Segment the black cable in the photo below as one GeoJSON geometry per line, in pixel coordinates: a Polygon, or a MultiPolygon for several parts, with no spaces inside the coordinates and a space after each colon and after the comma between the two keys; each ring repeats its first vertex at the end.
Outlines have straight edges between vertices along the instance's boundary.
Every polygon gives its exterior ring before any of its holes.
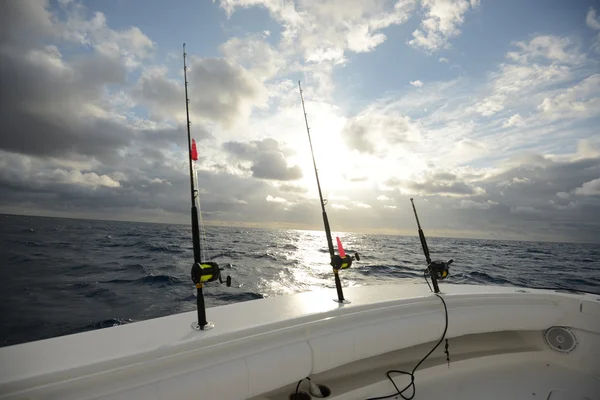
{"type": "Polygon", "coordinates": [[[412,372],[397,370],[389,370],[386,374],[388,378],[392,383],[397,392],[390,395],[370,398],[366,400],[379,400],[391,398],[400,395],[405,400],[409,400],[413,399],[416,393],[415,378],[414,374],[419,367],[439,346],[444,341],[448,327],[448,312],[446,302],[438,293],[434,294],[441,300],[444,307],[445,319],[445,325],[443,333],[441,337],[434,347],[418,362],[412,370],[412,372]],[[391,376],[393,373],[405,375],[409,375],[412,381],[401,390],[396,385],[391,376]],[[409,397],[404,396],[404,392],[412,386],[413,390],[412,393],[409,397]]]}
{"type": "Polygon", "coordinates": [[[296,387],[295,395],[296,393],[297,395],[299,388],[300,384],[305,380],[311,381],[311,378],[310,377],[306,377],[306,378],[301,379],[298,383],[296,387]]]}

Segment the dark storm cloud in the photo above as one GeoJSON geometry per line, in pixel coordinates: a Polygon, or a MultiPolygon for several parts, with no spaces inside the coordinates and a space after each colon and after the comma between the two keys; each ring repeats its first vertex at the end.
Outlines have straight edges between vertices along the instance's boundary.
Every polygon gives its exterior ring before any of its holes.
{"type": "MultiPolygon", "coordinates": [[[[428,180],[423,182],[400,180],[392,178],[386,181],[385,184],[391,187],[401,187],[407,189],[411,192],[427,196],[428,195],[473,195],[477,193],[477,188],[470,185],[460,180],[452,181],[448,179],[441,180],[437,180],[435,175],[428,180]]],[[[447,177],[453,174],[447,174],[447,177]]]]}
{"type": "Polygon", "coordinates": [[[55,45],[37,45],[36,34],[57,31],[47,12],[35,2],[8,2],[2,3],[2,40],[0,44],[0,116],[1,125],[0,148],[19,153],[47,156],[88,155],[101,157],[127,145],[131,139],[130,130],[103,116],[102,108],[97,106],[106,84],[120,84],[125,82],[126,70],[122,60],[118,57],[107,53],[96,52],[83,56],[74,57],[70,63],[66,62],[55,45]],[[20,24],[32,25],[38,23],[28,33],[20,24]],[[22,48],[23,42],[32,46],[22,48]],[[97,107],[95,112],[91,107],[97,107]]]}
{"type": "MultiPolygon", "coordinates": [[[[233,64],[224,59],[191,57],[188,62],[188,73],[190,108],[192,120],[199,118],[216,121],[227,127],[231,126],[239,119],[249,113],[251,107],[265,96],[262,84],[241,66],[233,64]]],[[[158,68],[150,68],[144,72],[130,92],[136,101],[147,106],[155,116],[162,118],[172,118],[176,117],[181,119],[185,117],[185,99],[183,79],[176,80],[168,77],[166,69],[158,68]]]]}
{"type": "Polygon", "coordinates": [[[595,190],[600,181],[600,157],[576,155],[559,160],[537,155],[528,155],[515,160],[513,165],[494,175],[437,171],[419,182],[395,180],[386,183],[395,190],[384,194],[395,199],[384,203],[388,206],[395,205],[395,209],[384,209],[375,215],[381,225],[386,226],[384,214],[389,214],[387,218],[397,218],[397,227],[410,226],[414,223],[408,199],[414,195],[424,226],[441,234],[451,236],[455,235],[537,240],[550,240],[596,242],[600,241],[600,191],[595,190]]]}
{"type": "Polygon", "coordinates": [[[287,161],[284,155],[284,150],[280,148],[279,144],[276,140],[268,138],[261,141],[243,142],[239,142],[233,141],[224,143],[223,148],[236,158],[252,162],[250,169],[253,177],[257,178],[286,181],[300,179],[302,176],[302,171],[299,166],[288,167],[287,161]]]}

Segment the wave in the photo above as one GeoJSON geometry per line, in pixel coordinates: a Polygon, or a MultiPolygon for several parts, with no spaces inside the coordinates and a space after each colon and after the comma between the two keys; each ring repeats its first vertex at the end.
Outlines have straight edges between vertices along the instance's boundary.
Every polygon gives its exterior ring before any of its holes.
{"type": "Polygon", "coordinates": [[[282,245],[278,244],[274,243],[276,244],[271,244],[267,247],[280,249],[287,250],[298,250],[298,247],[292,244],[284,244],[282,245]]]}
{"type": "Polygon", "coordinates": [[[465,273],[461,272],[454,274],[450,273],[448,280],[453,283],[477,283],[499,285],[513,285],[518,284],[518,278],[512,281],[503,277],[498,276],[489,274],[485,272],[479,271],[471,271],[465,273]]]}
{"type": "Polygon", "coordinates": [[[540,250],[538,249],[533,249],[529,248],[525,250],[527,253],[536,254],[553,255],[553,253],[549,251],[540,250]]]}
{"type": "Polygon", "coordinates": [[[226,302],[240,302],[253,300],[265,298],[263,294],[252,292],[223,292],[221,293],[205,293],[206,296],[226,302]]]}
{"type": "Polygon", "coordinates": [[[145,249],[150,252],[171,253],[176,254],[186,252],[179,246],[175,246],[159,244],[148,243],[147,245],[146,243],[145,249]]]}
{"type": "Polygon", "coordinates": [[[136,279],[114,279],[102,282],[103,283],[114,284],[137,285],[143,285],[152,286],[156,285],[165,286],[178,285],[183,284],[182,280],[172,276],[168,275],[149,275],[144,277],[136,279]]]}
{"type": "Polygon", "coordinates": [[[353,270],[367,276],[375,276],[380,275],[385,276],[402,277],[406,278],[423,277],[423,272],[412,268],[402,266],[392,265],[370,265],[368,266],[362,266],[353,268],[353,270]]]}
{"type": "Polygon", "coordinates": [[[278,261],[277,257],[271,254],[267,253],[262,253],[264,254],[257,254],[249,255],[249,257],[257,259],[261,259],[265,258],[269,259],[273,261],[278,261]]]}
{"type": "Polygon", "coordinates": [[[94,330],[106,328],[113,327],[130,323],[135,321],[131,319],[126,319],[112,318],[106,320],[98,321],[94,323],[86,325],[76,328],[69,333],[73,334],[94,330]]]}

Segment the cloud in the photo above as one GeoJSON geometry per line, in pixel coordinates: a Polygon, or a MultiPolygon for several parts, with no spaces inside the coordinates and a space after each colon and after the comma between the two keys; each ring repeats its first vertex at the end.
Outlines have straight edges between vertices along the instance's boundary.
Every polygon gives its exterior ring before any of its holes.
{"type": "Polygon", "coordinates": [[[520,49],[506,53],[507,62],[500,65],[499,71],[490,74],[491,82],[491,93],[486,97],[475,104],[473,110],[484,116],[491,116],[500,112],[508,105],[517,106],[537,99],[536,95],[549,91],[558,85],[566,83],[573,79],[573,69],[585,62],[586,58],[570,38],[549,35],[533,37],[529,42],[516,42],[512,44],[520,49]]]}
{"type": "Polygon", "coordinates": [[[378,201],[388,201],[392,199],[384,195],[379,195],[377,198],[378,201]]]}
{"type": "Polygon", "coordinates": [[[596,14],[596,10],[592,7],[591,6],[586,15],[586,25],[591,28],[596,30],[600,30],[600,21],[597,16],[596,14]]]}
{"type": "Polygon", "coordinates": [[[522,50],[518,52],[510,52],[506,54],[507,58],[520,63],[525,64],[538,60],[554,62],[565,64],[578,64],[585,60],[585,55],[580,53],[572,39],[565,37],[560,37],[549,35],[535,37],[528,42],[519,41],[513,44],[522,50]]]}
{"type": "Polygon", "coordinates": [[[372,208],[372,206],[368,204],[356,201],[352,203],[359,208],[368,209],[372,208]]]}
{"type": "Polygon", "coordinates": [[[379,0],[336,0],[325,3],[315,0],[308,0],[298,3],[288,0],[283,1],[259,0],[220,0],[219,5],[231,16],[238,8],[263,7],[268,10],[272,18],[281,24],[283,28],[281,44],[283,48],[299,50],[305,60],[314,63],[331,63],[339,65],[346,62],[345,52],[349,51],[360,53],[371,51],[386,40],[386,36],[379,31],[393,25],[398,25],[407,21],[416,4],[416,0],[402,0],[392,3],[379,0]]]}
{"type": "Polygon", "coordinates": [[[342,130],[342,136],[349,148],[354,149],[362,153],[374,153],[381,150],[386,149],[391,145],[404,143],[412,141],[419,137],[419,129],[409,118],[389,113],[385,114],[373,108],[365,110],[356,116],[348,120],[342,130]]]}
{"type": "Polygon", "coordinates": [[[289,168],[284,153],[277,141],[271,138],[260,141],[254,141],[246,143],[233,141],[224,143],[223,148],[232,155],[240,159],[250,161],[251,163],[250,170],[255,178],[284,181],[301,179],[302,175],[302,170],[296,165],[289,168]]]}
{"type": "Polygon", "coordinates": [[[287,200],[283,198],[279,197],[274,197],[270,195],[269,194],[266,198],[267,203],[268,202],[281,203],[287,203],[287,200]]]}
{"type": "Polygon", "coordinates": [[[440,63],[449,63],[449,60],[448,59],[444,57],[440,57],[438,61],[440,63]]]}
{"type": "Polygon", "coordinates": [[[282,184],[278,187],[281,191],[285,192],[294,193],[304,193],[308,190],[304,187],[295,185],[287,184],[282,184]]]}
{"type": "Polygon", "coordinates": [[[589,196],[600,196],[600,178],[598,178],[582,184],[582,186],[575,189],[574,192],[576,195],[589,196]]]}
{"type": "Polygon", "coordinates": [[[410,46],[429,52],[433,52],[448,47],[448,40],[459,35],[461,30],[458,28],[464,21],[464,16],[469,9],[475,9],[478,5],[478,1],[469,3],[467,0],[422,0],[422,6],[425,16],[419,28],[413,32],[413,39],[408,42],[410,46]]]}
{"type": "Polygon", "coordinates": [[[552,97],[546,97],[538,107],[545,117],[552,119],[565,118],[585,117],[586,118],[600,113],[600,74],[595,74],[586,78],[569,88],[552,97]]]}
{"type": "Polygon", "coordinates": [[[435,180],[448,181],[453,181],[457,179],[457,177],[455,174],[447,172],[440,172],[433,174],[432,178],[435,180]]]}
{"type": "Polygon", "coordinates": [[[46,1],[27,2],[10,2],[9,7],[3,7],[2,40],[0,46],[2,90],[0,94],[0,118],[3,122],[3,133],[0,137],[0,148],[15,152],[50,157],[75,157],[89,156],[101,159],[113,159],[136,137],[136,130],[132,128],[129,118],[119,106],[129,101],[120,94],[112,91],[111,87],[124,85],[130,72],[151,56],[154,45],[136,26],[123,30],[110,29],[103,14],[98,12],[88,19],[86,7],[74,2],[63,4],[61,14],[48,11],[46,1]],[[58,46],[63,45],[70,49],[66,57],[58,46]],[[47,44],[49,38],[55,44],[47,44]]]}
{"type": "Polygon", "coordinates": [[[515,207],[510,207],[510,213],[513,214],[541,214],[541,210],[539,210],[533,207],[529,206],[513,206],[515,207]]]}
{"type": "Polygon", "coordinates": [[[522,126],[524,125],[524,121],[522,117],[518,113],[513,115],[507,120],[503,123],[503,127],[517,127],[522,126]]]}
{"type": "Polygon", "coordinates": [[[423,86],[423,82],[419,80],[414,80],[416,81],[411,81],[410,84],[415,87],[421,87],[423,86]]]}
{"type": "Polygon", "coordinates": [[[335,209],[342,210],[349,210],[349,209],[346,205],[340,204],[332,204],[331,207],[335,209]]]}
{"type": "Polygon", "coordinates": [[[263,33],[253,35],[243,38],[234,37],[221,45],[220,49],[226,59],[243,67],[261,80],[265,80],[270,79],[277,75],[286,65],[286,61],[283,55],[264,40],[269,36],[263,33]]]}
{"type": "Polygon", "coordinates": [[[386,181],[386,185],[399,188],[401,193],[405,195],[439,196],[463,197],[468,196],[481,195],[485,194],[485,190],[479,187],[473,186],[460,180],[452,181],[423,180],[419,181],[405,180],[400,180],[393,178],[386,181]]]}
{"type": "Polygon", "coordinates": [[[504,109],[504,102],[507,96],[499,94],[497,94],[488,97],[482,101],[476,104],[476,111],[480,113],[481,115],[486,116],[491,116],[504,109]]]}
{"type": "Polygon", "coordinates": [[[457,208],[464,209],[488,210],[495,205],[499,205],[496,201],[489,200],[485,202],[477,202],[470,199],[462,199],[459,204],[457,208]]]}
{"type": "MultiPolygon", "coordinates": [[[[188,87],[190,102],[191,119],[198,118],[205,122],[212,121],[218,122],[225,127],[229,128],[248,117],[253,106],[259,106],[266,101],[266,90],[260,81],[246,69],[223,58],[201,58],[190,55],[188,63],[188,87]]],[[[169,78],[167,69],[163,67],[146,68],[131,91],[131,95],[138,103],[148,107],[155,117],[163,119],[174,119],[180,122],[184,121],[185,115],[185,100],[183,82],[169,78]]]]}

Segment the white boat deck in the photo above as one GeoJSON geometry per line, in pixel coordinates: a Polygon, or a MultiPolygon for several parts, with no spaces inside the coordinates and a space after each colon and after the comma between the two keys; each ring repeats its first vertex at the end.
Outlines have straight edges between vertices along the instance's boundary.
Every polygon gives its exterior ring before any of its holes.
{"type": "MultiPolygon", "coordinates": [[[[385,378],[385,368],[396,365],[397,361],[385,363],[386,357],[398,351],[405,355],[415,346],[426,346],[439,338],[445,325],[441,301],[431,294],[426,285],[381,285],[345,289],[346,297],[353,303],[341,305],[333,301],[335,290],[328,290],[264,299],[207,309],[207,316],[217,326],[209,331],[199,332],[190,328],[197,318],[195,312],[181,314],[100,330],[8,347],[0,349],[0,398],[57,399],[215,399],[288,398],[288,386],[309,375],[328,379],[327,384],[339,384],[332,398],[360,398],[389,393],[391,385],[385,378]],[[366,365],[370,359],[373,363],[371,370],[383,368],[378,375],[361,372],[369,380],[351,379],[353,364],[366,365]],[[353,389],[353,382],[360,382],[361,386],[353,389]]],[[[540,346],[543,330],[556,325],[572,327],[581,341],[576,351],[568,355],[560,354],[572,370],[572,362],[588,373],[596,386],[600,370],[600,303],[597,296],[564,294],[553,291],[466,285],[442,285],[449,312],[448,338],[453,338],[451,352],[458,358],[442,376],[450,376],[463,366],[484,373],[484,367],[470,366],[478,358],[513,354],[512,350],[490,350],[507,339],[485,335],[521,332],[514,345],[534,354],[556,354],[540,346]],[[475,338],[485,344],[478,356],[469,358],[469,347],[463,355],[457,346],[466,338],[475,338]],[[532,332],[533,342],[523,332],[532,332]]],[[[443,358],[443,365],[418,372],[419,399],[423,390],[435,390],[435,386],[421,383],[434,368],[447,368],[443,358]]],[[[457,388],[456,399],[464,395],[457,388]]],[[[405,360],[409,364],[419,356],[405,360]]]]}

